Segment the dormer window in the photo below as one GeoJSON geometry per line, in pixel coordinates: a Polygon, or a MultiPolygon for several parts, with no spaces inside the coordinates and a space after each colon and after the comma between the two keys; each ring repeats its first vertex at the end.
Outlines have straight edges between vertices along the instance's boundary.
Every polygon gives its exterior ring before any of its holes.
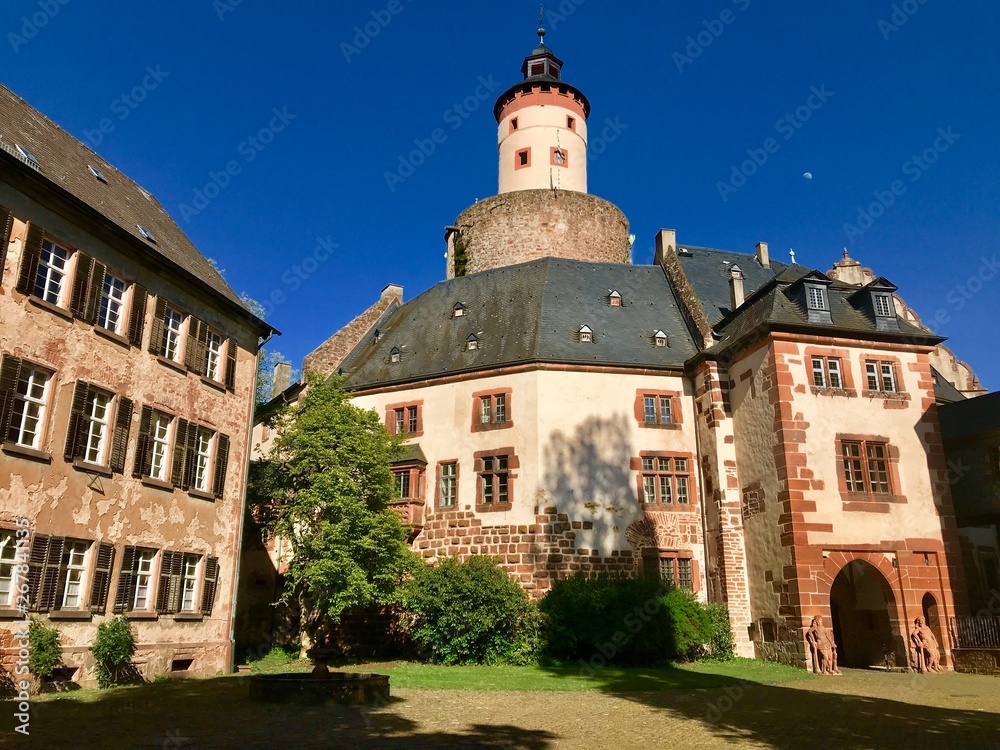
{"type": "Polygon", "coordinates": [[[401,351],[397,347],[393,347],[390,352],[390,363],[396,363],[400,362],[401,358],[401,351]]]}
{"type": "Polygon", "coordinates": [[[895,317],[894,312],[894,305],[890,294],[873,292],[872,296],[874,309],[876,317],[881,317],[888,318],[895,317]]]}
{"type": "Polygon", "coordinates": [[[654,343],[656,347],[668,347],[668,338],[666,334],[661,330],[654,333],[654,343]]]}
{"type": "Polygon", "coordinates": [[[615,307],[622,307],[622,297],[620,293],[616,290],[612,290],[609,296],[609,300],[610,306],[615,307]]]}
{"type": "Polygon", "coordinates": [[[825,311],[829,309],[825,287],[818,285],[806,284],[807,305],[810,310],[825,311]]]}
{"type": "Polygon", "coordinates": [[[456,318],[462,317],[465,315],[466,309],[461,303],[456,303],[453,309],[453,317],[456,318]]]}
{"type": "Polygon", "coordinates": [[[591,328],[585,325],[579,329],[579,339],[581,343],[593,343],[593,332],[591,328]]]}
{"type": "Polygon", "coordinates": [[[381,338],[381,334],[380,330],[376,328],[373,333],[373,345],[379,343],[379,342],[381,338]]]}
{"type": "Polygon", "coordinates": [[[466,351],[474,351],[479,349],[479,341],[478,337],[474,334],[470,334],[466,341],[466,351]]]}

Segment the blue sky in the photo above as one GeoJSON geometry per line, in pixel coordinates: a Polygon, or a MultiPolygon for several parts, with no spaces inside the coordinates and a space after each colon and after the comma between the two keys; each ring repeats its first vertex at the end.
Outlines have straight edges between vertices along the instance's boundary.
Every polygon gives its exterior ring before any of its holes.
{"type": "MultiPolygon", "coordinates": [[[[274,345],[295,362],[373,301],[386,283],[402,284],[409,299],[444,278],[443,230],[468,204],[496,193],[495,97],[518,79],[521,61],[535,43],[538,4],[520,1],[498,4],[395,0],[279,3],[262,0],[200,0],[178,4],[111,3],[104,0],[8,0],[0,13],[0,80],[156,195],[205,255],[216,259],[234,288],[267,303],[270,321],[285,333],[274,345]],[[438,127],[446,136],[426,158],[410,156],[438,127]]],[[[1000,233],[1000,94],[994,78],[1000,67],[1000,4],[986,0],[935,0],[819,2],[720,0],[699,3],[625,4],[602,0],[566,0],[547,6],[548,43],[565,62],[564,76],[592,100],[591,140],[608,133],[589,165],[591,190],[624,210],[637,236],[633,262],[650,263],[656,230],[675,227],[679,243],[751,252],[757,240],[769,241],[772,256],[827,270],[847,245],[852,255],[898,285],[902,295],[994,389],[1000,387],[1000,361],[993,324],[1000,295],[997,238],[1000,233]]]]}

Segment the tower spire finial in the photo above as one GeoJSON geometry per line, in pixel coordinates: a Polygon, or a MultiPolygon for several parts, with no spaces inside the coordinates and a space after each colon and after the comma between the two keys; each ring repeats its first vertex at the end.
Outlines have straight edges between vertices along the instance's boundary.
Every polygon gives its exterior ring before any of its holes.
{"type": "Polygon", "coordinates": [[[544,27],[544,4],[540,4],[540,8],[539,27],[537,33],[540,39],[540,43],[544,44],[544,38],[546,34],[546,31],[544,27]]]}

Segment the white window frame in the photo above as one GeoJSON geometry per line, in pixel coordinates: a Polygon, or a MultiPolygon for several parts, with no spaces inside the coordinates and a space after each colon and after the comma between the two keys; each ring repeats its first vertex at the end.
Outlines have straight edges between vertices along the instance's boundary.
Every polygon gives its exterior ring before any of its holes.
{"type": "Polygon", "coordinates": [[[456,506],[457,502],[457,462],[446,462],[441,465],[441,485],[439,506],[451,508],[456,506]]]}
{"type": "Polygon", "coordinates": [[[827,299],[826,289],[822,285],[806,284],[806,293],[808,309],[825,311],[829,309],[827,299]]]}
{"type": "Polygon", "coordinates": [[[88,394],[84,416],[86,423],[83,460],[91,464],[102,465],[106,462],[110,419],[113,397],[107,393],[95,390],[88,394]]]}
{"type": "Polygon", "coordinates": [[[42,243],[33,290],[34,295],[46,302],[61,307],[66,307],[63,303],[67,286],[66,280],[70,272],[70,258],[72,254],[70,250],[46,238],[42,243]],[[41,294],[38,293],[41,285],[41,294]]]}
{"type": "Polygon", "coordinates": [[[196,555],[184,555],[182,568],[181,595],[180,596],[179,611],[185,613],[193,613],[197,611],[197,592],[199,579],[200,557],[196,555]]]}
{"type": "Polygon", "coordinates": [[[151,453],[149,477],[159,481],[168,481],[171,468],[171,442],[174,420],[170,415],[154,411],[152,417],[150,428],[150,449],[151,453]]]}
{"type": "Polygon", "coordinates": [[[102,284],[102,289],[97,321],[98,326],[118,335],[122,335],[123,323],[126,317],[126,297],[128,290],[128,285],[121,279],[109,273],[106,273],[102,284]]]}
{"type": "Polygon", "coordinates": [[[893,305],[889,294],[881,293],[873,293],[873,303],[876,317],[893,317],[893,305]]]}
{"type": "Polygon", "coordinates": [[[16,593],[14,585],[14,568],[18,564],[17,557],[16,535],[14,531],[6,529],[0,529],[0,608],[13,608],[16,600],[16,593]]]}
{"type": "Polygon", "coordinates": [[[165,358],[175,362],[182,362],[182,352],[183,332],[185,317],[181,312],[169,306],[165,308],[163,320],[164,333],[163,350],[165,358]]]}
{"type": "Polygon", "coordinates": [[[36,450],[41,448],[44,431],[51,379],[51,374],[46,371],[23,363],[15,392],[11,426],[17,433],[13,441],[15,445],[36,450]],[[32,436],[30,440],[25,440],[28,433],[32,436]],[[40,384],[41,393],[37,393],[40,384]],[[30,422],[35,423],[29,428],[30,422]]]}
{"type": "Polygon", "coordinates": [[[132,610],[149,611],[153,602],[153,584],[154,580],[153,573],[154,564],[157,554],[156,550],[140,548],[136,550],[134,591],[132,599],[132,610]]]}
{"type": "Polygon", "coordinates": [[[68,542],[64,548],[62,566],[65,571],[65,579],[62,594],[62,609],[80,609],[84,602],[84,580],[87,570],[87,559],[90,546],[90,542],[68,542]]]}
{"type": "Polygon", "coordinates": [[[206,346],[206,354],[205,377],[217,382],[221,382],[222,376],[223,347],[225,346],[225,339],[219,334],[209,330],[207,335],[206,346]]]}
{"type": "Polygon", "coordinates": [[[193,489],[202,492],[208,492],[211,478],[212,456],[215,433],[205,427],[191,427],[196,430],[194,465],[194,473],[192,485],[193,489]]]}
{"type": "Polygon", "coordinates": [[[899,384],[894,363],[890,361],[870,360],[865,360],[866,383],[869,391],[876,391],[888,393],[899,393],[899,384]],[[874,381],[875,387],[872,387],[874,381]]]}
{"type": "Polygon", "coordinates": [[[813,380],[813,386],[819,388],[830,388],[841,391],[844,387],[844,383],[840,358],[834,357],[812,356],[811,361],[811,368],[813,380]]]}

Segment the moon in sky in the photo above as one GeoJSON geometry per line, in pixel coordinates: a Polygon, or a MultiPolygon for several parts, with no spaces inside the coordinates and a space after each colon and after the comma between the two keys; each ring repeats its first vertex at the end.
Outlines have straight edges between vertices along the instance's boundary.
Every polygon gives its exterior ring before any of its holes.
{"type": "Polygon", "coordinates": [[[809,172],[807,172],[803,174],[804,178],[808,180],[812,180],[813,178],[813,174],[809,172]]]}

